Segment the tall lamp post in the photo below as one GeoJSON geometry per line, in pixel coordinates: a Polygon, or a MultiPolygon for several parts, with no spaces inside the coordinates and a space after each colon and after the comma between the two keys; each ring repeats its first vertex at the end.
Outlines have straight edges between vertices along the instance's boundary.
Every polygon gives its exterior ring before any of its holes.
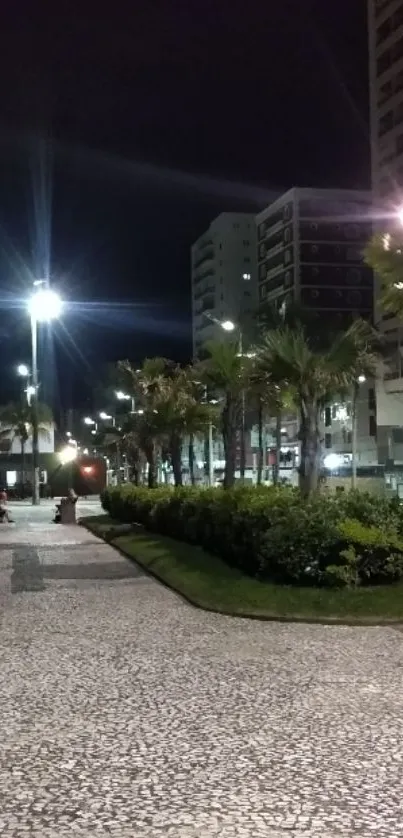
{"type": "Polygon", "coordinates": [[[366,375],[361,374],[355,382],[354,382],[352,390],[352,465],[351,488],[355,490],[357,482],[357,407],[359,391],[359,385],[364,383],[366,380],[366,375]]]}
{"type": "Polygon", "coordinates": [[[38,280],[35,284],[38,288],[31,297],[28,304],[28,310],[30,315],[31,329],[32,361],[32,375],[30,388],[31,398],[32,422],[33,486],[32,501],[33,505],[38,505],[40,501],[39,456],[38,406],[38,379],[37,344],[38,322],[48,322],[59,317],[62,307],[62,300],[56,292],[47,287],[39,287],[45,283],[38,280]]]}
{"type": "MultiPolygon", "coordinates": [[[[242,388],[241,399],[241,428],[240,451],[240,479],[243,481],[245,477],[246,461],[246,399],[245,388],[242,388]]],[[[231,320],[230,319],[220,320],[205,312],[205,317],[220,326],[225,332],[232,332],[238,329],[239,335],[239,347],[238,351],[241,358],[245,354],[249,357],[253,357],[253,353],[243,353],[243,335],[242,328],[231,320]]]]}

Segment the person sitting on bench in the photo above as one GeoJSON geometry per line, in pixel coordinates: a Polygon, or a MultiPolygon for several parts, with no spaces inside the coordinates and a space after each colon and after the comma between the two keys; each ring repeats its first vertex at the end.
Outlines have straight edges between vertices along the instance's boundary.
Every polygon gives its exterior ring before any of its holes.
{"type": "Polygon", "coordinates": [[[7,493],[3,487],[0,491],[0,523],[13,523],[9,516],[8,508],[7,503],[8,502],[7,493]]]}
{"type": "Polygon", "coordinates": [[[62,519],[62,507],[69,505],[75,506],[77,502],[78,497],[72,488],[69,489],[66,497],[61,499],[60,504],[56,504],[56,512],[54,520],[55,523],[61,523],[62,519]]]}

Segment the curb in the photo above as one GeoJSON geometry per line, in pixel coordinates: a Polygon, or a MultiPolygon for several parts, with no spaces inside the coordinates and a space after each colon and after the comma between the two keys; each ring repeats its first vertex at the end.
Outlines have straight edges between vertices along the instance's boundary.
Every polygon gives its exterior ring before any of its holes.
{"type": "MultiPolygon", "coordinates": [[[[210,613],[217,614],[227,617],[264,622],[289,623],[331,626],[360,627],[381,627],[400,628],[403,624],[403,618],[378,618],[364,617],[360,618],[324,617],[309,617],[298,615],[283,615],[266,613],[262,614],[250,613],[246,611],[236,612],[223,610],[197,601],[187,594],[174,587],[156,572],[142,563],[141,559],[135,557],[116,544],[114,539],[108,540],[94,530],[87,521],[81,520],[80,524],[101,540],[113,547],[127,559],[135,562],[144,570],[147,575],[153,578],[194,608],[210,613]]],[[[145,529],[139,525],[137,525],[139,529],[145,529]]]]}

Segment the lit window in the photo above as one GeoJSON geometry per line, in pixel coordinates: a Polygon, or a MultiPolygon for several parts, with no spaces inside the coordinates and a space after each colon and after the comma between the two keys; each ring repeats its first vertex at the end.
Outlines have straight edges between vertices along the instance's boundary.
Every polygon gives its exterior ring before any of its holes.
{"type": "Polygon", "coordinates": [[[245,280],[251,280],[251,274],[249,273],[243,273],[242,277],[244,281],[245,280]]]}

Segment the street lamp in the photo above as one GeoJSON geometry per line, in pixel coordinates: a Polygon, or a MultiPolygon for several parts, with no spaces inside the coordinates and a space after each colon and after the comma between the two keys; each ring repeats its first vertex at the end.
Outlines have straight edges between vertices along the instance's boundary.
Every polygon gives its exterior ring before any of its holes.
{"type": "Polygon", "coordinates": [[[74,461],[77,457],[77,448],[70,445],[64,448],[59,452],[58,456],[60,461],[62,465],[66,465],[74,461]]]}
{"type": "Polygon", "coordinates": [[[366,382],[366,377],[364,374],[360,374],[357,379],[353,384],[352,393],[352,462],[351,485],[352,490],[356,488],[357,476],[357,406],[359,391],[359,385],[366,382]]]}
{"type": "Polygon", "coordinates": [[[221,327],[224,331],[231,332],[235,330],[236,326],[233,321],[229,320],[225,320],[223,321],[219,321],[219,323],[221,327]]]}
{"type": "Polygon", "coordinates": [[[97,427],[97,422],[93,419],[92,418],[87,416],[83,420],[84,424],[85,424],[88,426],[95,426],[96,429],[97,427]]]}
{"type": "Polygon", "coordinates": [[[29,378],[30,374],[30,371],[27,365],[23,364],[19,364],[21,365],[18,365],[17,370],[18,375],[25,378],[29,378]]]}
{"type": "MultiPolygon", "coordinates": [[[[254,357],[256,353],[243,353],[243,335],[241,326],[233,321],[229,319],[220,320],[212,315],[208,312],[203,312],[204,316],[222,328],[225,332],[232,332],[238,329],[239,333],[239,348],[238,355],[241,357],[254,357]]],[[[242,399],[241,424],[240,466],[240,474],[241,480],[244,480],[246,464],[246,402],[245,389],[242,387],[241,401],[242,399]]]]}
{"type": "Polygon", "coordinates": [[[111,420],[112,421],[112,425],[115,426],[115,417],[111,415],[106,413],[105,411],[101,411],[99,414],[100,419],[104,420],[102,421],[107,421],[111,420]]]}
{"type": "MultiPolygon", "coordinates": [[[[125,400],[126,401],[131,401],[131,413],[135,413],[135,401],[134,397],[120,390],[115,392],[116,398],[121,401],[125,400]]],[[[137,373],[140,370],[136,370],[137,373]]]]}
{"type": "Polygon", "coordinates": [[[38,322],[48,322],[59,317],[63,306],[60,296],[54,291],[45,285],[45,281],[39,280],[33,284],[39,288],[33,294],[28,302],[28,310],[30,315],[31,329],[32,361],[32,388],[31,392],[32,422],[33,480],[33,488],[32,501],[33,505],[38,505],[40,501],[39,472],[39,443],[38,420],[38,376],[37,353],[38,322]]]}

